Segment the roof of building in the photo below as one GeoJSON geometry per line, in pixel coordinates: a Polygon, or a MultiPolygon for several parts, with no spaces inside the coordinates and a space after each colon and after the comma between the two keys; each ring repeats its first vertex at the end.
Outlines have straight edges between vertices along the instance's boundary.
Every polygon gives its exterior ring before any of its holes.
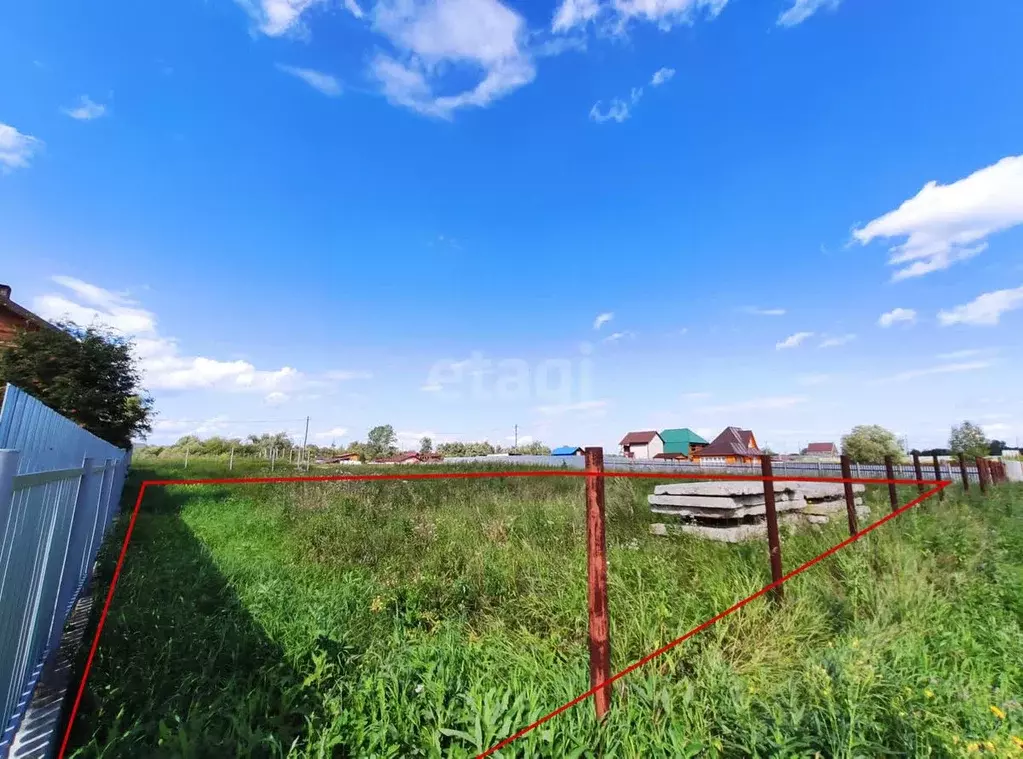
{"type": "Polygon", "coordinates": [[[584,450],[580,447],[576,446],[561,446],[552,450],[552,455],[576,455],[578,452],[584,450]]]}
{"type": "Polygon", "coordinates": [[[726,456],[730,455],[745,456],[760,456],[761,452],[757,449],[752,447],[753,437],[752,431],[732,426],[725,429],[706,447],[699,451],[699,456],[726,456]]]}
{"type": "Polygon", "coordinates": [[[688,456],[692,445],[708,445],[707,441],[699,435],[688,428],[681,428],[677,429],[669,429],[660,431],[660,435],[664,443],[664,449],[665,453],[678,453],[688,456]]]}
{"type": "Polygon", "coordinates": [[[11,298],[11,290],[10,286],[4,284],[0,284],[0,308],[4,308],[24,320],[45,328],[57,329],[57,327],[26,308],[15,302],[11,298]]]}
{"type": "Polygon", "coordinates": [[[816,442],[808,445],[806,450],[808,454],[819,453],[832,453],[838,449],[833,442],[816,442]]]}
{"type": "Polygon", "coordinates": [[[670,452],[666,451],[666,452],[655,454],[654,459],[669,460],[681,459],[685,459],[687,455],[682,453],[674,452],[670,452]]]}
{"type": "Polygon", "coordinates": [[[618,445],[641,445],[650,443],[655,437],[659,437],[659,432],[655,430],[650,430],[646,431],[628,432],[618,445]]]}
{"type": "Polygon", "coordinates": [[[419,453],[414,451],[406,451],[393,456],[374,459],[372,463],[398,463],[414,459],[419,460],[421,457],[419,453]]]}

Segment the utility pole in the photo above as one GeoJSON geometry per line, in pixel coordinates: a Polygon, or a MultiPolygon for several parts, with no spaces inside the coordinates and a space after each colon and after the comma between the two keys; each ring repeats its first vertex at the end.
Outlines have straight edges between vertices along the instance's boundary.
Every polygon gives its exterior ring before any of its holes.
{"type": "Polygon", "coordinates": [[[310,417],[307,415],[305,422],[305,430],[303,442],[302,451],[305,455],[306,461],[306,469],[308,472],[309,466],[309,458],[307,449],[307,445],[309,428],[310,417]]]}
{"type": "Polygon", "coordinates": [[[514,442],[515,440],[514,446],[517,450],[518,444],[518,427],[517,423],[514,427],[514,442]]]}

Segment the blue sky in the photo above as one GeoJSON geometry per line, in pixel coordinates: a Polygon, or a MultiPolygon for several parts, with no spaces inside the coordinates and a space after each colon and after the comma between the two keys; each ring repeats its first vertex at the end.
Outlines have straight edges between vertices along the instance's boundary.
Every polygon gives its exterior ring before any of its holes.
{"type": "Polygon", "coordinates": [[[506,442],[514,432],[553,444],[615,444],[627,430],[684,425],[710,435],[731,424],[753,428],[761,442],[780,450],[838,437],[857,423],[882,423],[921,447],[944,444],[950,424],[971,417],[1001,439],[1023,438],[1023,401],[1015,390],[1023,322],[1023,53],[1023,5],[1005,2],[817,0],[635,0],[505,3],[494,0],[186,0],[165,6],[117,0],[90,6],[41,1],[10,8],[0,29],[0,273],[18,301],[51,318],[98,319],[136,338],[159,413],[154,443],[188,433],[237,435],[283,427],[299,435],[308,414],[316,442],[344,442],[389,422],[409,445],[420,435],[506,442]]]}

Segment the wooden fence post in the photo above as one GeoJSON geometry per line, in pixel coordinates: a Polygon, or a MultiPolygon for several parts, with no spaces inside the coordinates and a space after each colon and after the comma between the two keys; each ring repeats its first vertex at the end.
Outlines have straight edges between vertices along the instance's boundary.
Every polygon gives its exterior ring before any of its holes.
{"type": "MultiPolygon", "coordinates": [[[[941,470],[938,454],[933,454],[932,457],[933,466],[936,484],[941,480],[941,470]]],[[[944,500],[944,489],[941,489],[938,494],[939,500],[944,500]]]]}
{"type": "MultiPolygon", "coordinates": [[[[776,509],[773,475],[770,455],[762,455],[761,460],[761,467],[763,479],[767,529],[772,582],[776,583],[780,581],[783,575],[779,530],[776,509]]],[[[779,604],[783,598],[783,587],[779,584],[772,589],[773,600],[779,604]]]]}
{"type": "Polygon", "coordinates": [[[892,513],[898,510],[898,501],[897,488],[895,482],[894,461],[892,455],[886,455],[884,459],[886,471],[886,477],[888,480],[888,487],[891,509],[892,513]]]}
{"type": "Polygon", "coordinates": [[[915,477],[918,482],[918,491],[921,495],[926,491],[926,487],[923,482],[923,475],[919,453],[913,453],[912,455],[915,473],[915,477]]]}
{"type": "Polygon", "coordinates": [[[851,481],[851,462],[849,456],[844,454],[840,457],[842,477],[845,481],[843,484],[847,509],[847,513],[850,536],[855,536],[858,531],[853,488],[851,481]]]}
{"type": "Polygon", "coordinates": [[[959,453],[958,456],[960,471],[964,492],[969,491],[970,484],[969,481],[969,475],[964,453],[959,453]]]}
{"type": "Polygon", "coordinates": [[[987,481],[985,467],[985,460],[981,457],[976,457],[975,460],[978,474],[979,486],[982,494],[987,494],[987,481]]]}
{"type": "Polygon", "coordinates": [[[232,446],[230,453],[229,467],[229,471],[232,471],[233,469],[234,451],[234,447],[232,446]]]}
{"type": "MultiPolygon", "coordinates": [[[[611,678],[607,579],[603,450],[599,447],[587,447],[585,451],[586,473],[586,491],[588,588],[590,675],[591,689],[611,678]]],[[[610,683],[593,694],[597,719],[602,721],[610,707],[612,687],[610,683]]]]}

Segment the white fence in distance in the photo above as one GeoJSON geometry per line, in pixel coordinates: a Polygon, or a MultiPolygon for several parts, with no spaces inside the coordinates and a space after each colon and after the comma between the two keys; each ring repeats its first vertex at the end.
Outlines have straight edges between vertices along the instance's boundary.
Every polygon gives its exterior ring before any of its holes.
{"type": "Polygon", "coordinates": [[[98,549],[116,513],[130,457],[129,453],[96,437],[16,387],[7,384],[0,413],[0,721],[0,759],[8,756],[13,740],[48,657],[58,648],[66,619],[92,573],[98,549]]]}
{"type": "MultiPolygon", "coordinates": [[[[648,459],[638,459],[615,455],[604,455],[604,462],[606,471],[640,471],[673,474],[732,474],[746,476],[757,476],[761,474],[761,463],[723,465],[648,459]]],[[[584,469],[584,456],[507,455],[509,456],[446,457],[442,463],[506,465],[554,468],[584,469]]],[[[840,463],[816,461],[772,461],[774,476],[821,477],[842,478],[840,463]]],[[[936,476],[932,461],[922,461],[922,479],[931,481],[944,480],[961,483],[961,473],[957,462],[939,462],[940,477],[936,476]]],[[[887,479],[885,465],[852,464],[851,477],[859,479],[887,479]]],[[[902,464],[894,467],[895,479],[917,480],[914,466],[902,464]]],[[[978,482],[976,465],[967,467],[967,475],[971,482],[978,482]]]]}

